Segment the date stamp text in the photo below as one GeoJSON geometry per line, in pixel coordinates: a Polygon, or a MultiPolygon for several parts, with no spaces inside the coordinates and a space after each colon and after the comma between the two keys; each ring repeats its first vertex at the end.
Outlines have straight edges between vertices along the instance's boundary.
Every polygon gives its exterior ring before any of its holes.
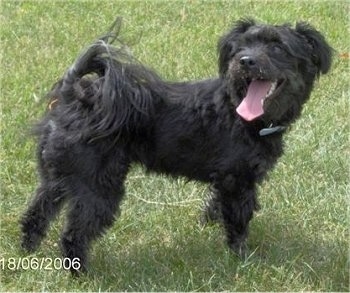
{"type": "Polygon", "coordinates": [[[31,257],[17,258],[13,257],[5,258],[1,257],[0,260],[0,270],[8,270],[12,271],[23,270],[79,270],[81,267],[80,258],[75,258],[72,259],[68,258],[41,258],[31,257]]]}

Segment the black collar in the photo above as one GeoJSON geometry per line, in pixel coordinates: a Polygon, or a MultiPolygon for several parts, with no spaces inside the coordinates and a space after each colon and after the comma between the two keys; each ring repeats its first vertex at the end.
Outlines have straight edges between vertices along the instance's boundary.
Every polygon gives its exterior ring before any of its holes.
{"type": "Polygon", "coordinates": [[[275,133],[279,133],[285,131],[287,127],[283,126],[273,126],[272,122],[271,125],[267,128],[263,128],[259,131],[259,135],[262,136],[267,136],[275,133]]]}

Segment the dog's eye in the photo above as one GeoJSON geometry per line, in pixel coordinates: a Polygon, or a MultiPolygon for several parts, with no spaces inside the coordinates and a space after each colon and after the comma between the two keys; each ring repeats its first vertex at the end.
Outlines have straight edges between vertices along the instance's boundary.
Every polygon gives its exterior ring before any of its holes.
{"type": "Polygon", "coordinates": [[[271,47],[272,51],[276,54],[279,54],[284,52],[284,49],[281,44],[273,44],[271,47]]]}
{"type": "Polygon", "coordinates": [[[232,58],[241,50],[241,48],[233,47],[230,52],[230,53],[229,57],[232,58]]]}

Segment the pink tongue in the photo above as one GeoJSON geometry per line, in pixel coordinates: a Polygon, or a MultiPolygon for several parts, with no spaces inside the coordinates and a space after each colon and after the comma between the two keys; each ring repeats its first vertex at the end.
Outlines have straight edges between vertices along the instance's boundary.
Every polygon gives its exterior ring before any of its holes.
{"type": "Polygon", "coordinates": [[[241,117],[247,121],[251,121],[256,118],[260,116],[264,113],[263,105],[263,101],[266,96],[272,85],[270,81],[257,80],[253,80],[250,84],[248,88],[247,94],[240,104],[236,109],[236,111],[241,117]]]}

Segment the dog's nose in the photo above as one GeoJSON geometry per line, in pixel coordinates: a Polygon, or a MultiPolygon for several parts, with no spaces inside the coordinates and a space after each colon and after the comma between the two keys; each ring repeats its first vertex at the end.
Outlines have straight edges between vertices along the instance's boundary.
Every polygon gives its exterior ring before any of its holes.
{"type": "Polygon", "coordinates": [[[239,61],[242,66],[251,67],[252,67],[256,65],[256,60],[251,56],[244,56],[242,57],[241,57],[239,61]]]}

